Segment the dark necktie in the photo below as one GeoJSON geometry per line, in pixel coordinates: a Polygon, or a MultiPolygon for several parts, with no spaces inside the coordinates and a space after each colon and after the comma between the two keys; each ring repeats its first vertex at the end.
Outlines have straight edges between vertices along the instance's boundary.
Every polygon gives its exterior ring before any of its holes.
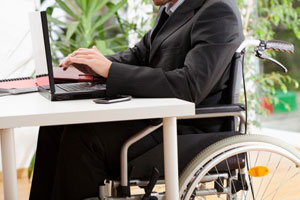
{"type": "Polygon", "coordinates": [[[152,43],[155,38],[157,34],[162,27],[169,17],[170,16],[166,13],[165,9],[167,8],[164,8],[160,17],[159,21],[157,25],[153,31],[152,35],[151,36],[151,41],[152,43]]]}

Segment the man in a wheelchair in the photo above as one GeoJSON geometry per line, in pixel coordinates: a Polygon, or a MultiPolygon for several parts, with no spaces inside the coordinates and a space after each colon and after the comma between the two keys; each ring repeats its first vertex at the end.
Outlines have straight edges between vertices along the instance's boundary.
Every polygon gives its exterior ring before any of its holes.
{"type": "MultiPolygon", "coordinates": [[[[107,95],[112,96],[119,94],[127,94],[139,98],[177,98],[193,102],[199,107],[233,103],[231,96],[232,85],[231,80],[231,68],[235,52],[244,39],[240,14],[234,0],[153,0],[155,5],[161,6],[154,27],[134,47],[110,56],[103,56],[99,50],[95,47],[91,49],[78,49],[62,61],[60,65],[66,69],[71,65],[85,71],[92,72],[107,78],[107,95]]],[[[121,147],[127,139],[149,126],[156,125],[156,121],[137,120],[133,121],[56,126],[40,127],[34,172],[30,197],[31,200],[69,200],[81,199],[99,196],[99,186],[103,185],[105,180],[120,180],[120,155],[121,147]]],[[[232,117],[178,120],[178,135],[183,138],[178,143],[187,145],[179,146],[179,172],[198,154],[200,150],[221,139],[230,136],[229,134],[219,134],[213,137],[207,133],[220,132],[230,132],[234,135],[235,123],[232,117]],[[202,138],[194,137],[202,134],[202,138]],[[198,148],[191,148],[194,144],[198,148]]],[[[131,168],[135,167],[130,177],[148,181],[163,177],[163,166],[161,153],[162,129],[159,128],[133,145],[128,154],[131,168]],[[151,175],[154,167],[158,170],[154,174],[159,173],[156,177],[151,175]]],[[[129,196],[127,189],[119,191],[119,196],[129,196]]]]}

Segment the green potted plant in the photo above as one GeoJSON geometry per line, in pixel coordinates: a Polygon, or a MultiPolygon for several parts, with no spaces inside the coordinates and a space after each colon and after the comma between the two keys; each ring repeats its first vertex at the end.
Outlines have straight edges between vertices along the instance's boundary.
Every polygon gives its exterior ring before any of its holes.
{"type": "MultiPolygon", "coordinates": [[[[59,52],[62,57],[66,56],[79,48],[90,48],[95,45],[105,55],[112,54],[117,51],[127,48],[127,36],[128,34],[121,23],[119,13],[118,15],[118,10],[128,3],[126,0],[121,0],[117,3],[114,3],[110,0],[69,0],[65,1],[57,0],[55,4],[47,9],[47,13],[49,22],[50,37],[52,41],[51,45],[53,52],[59,52]],[[68,21],[52,17],[54,9],[60,9],[64,11],[68,21]]],[[[58,63],[59,58],[59,54],[54,53],[53,57],[56,64],[58,63]]]]}

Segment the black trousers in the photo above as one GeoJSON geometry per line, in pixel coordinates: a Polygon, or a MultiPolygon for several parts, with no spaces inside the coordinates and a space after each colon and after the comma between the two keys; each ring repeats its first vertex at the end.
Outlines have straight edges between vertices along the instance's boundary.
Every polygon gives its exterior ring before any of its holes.
{"type": "MultiPolygon", "coordinates": [[[[30,195],[30,200],[78,200],[98,195],[98,186],[103,184],[105,179],[113,175],[119,174],[120,166],[120,150],[123,143],[131,136],[149,125],[144,121],[132,121],[71,125],[41,127],[39,133],[36,157],[35,165],[32,184],[30,195]]],[[[162,142],[155,137],[149,135],[132,147],[129,153],[129,160],[133,159],[162,142]]],[[[161,128],[152,134],[161,134],[161,128]]]]}

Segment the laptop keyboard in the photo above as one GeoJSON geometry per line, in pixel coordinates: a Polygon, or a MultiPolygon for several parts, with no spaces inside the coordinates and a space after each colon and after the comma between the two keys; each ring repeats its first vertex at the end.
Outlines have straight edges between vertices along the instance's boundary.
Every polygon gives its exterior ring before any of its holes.
{"type": "Polygon", "coordinates": [[[74,92],[83,91],[85,92],[94,91],[107,89],[106,88],[104,84],[100,84],[84,83],[70,83],[66,84],[57,84],[56,86],[68,92],[74,92]]]}

